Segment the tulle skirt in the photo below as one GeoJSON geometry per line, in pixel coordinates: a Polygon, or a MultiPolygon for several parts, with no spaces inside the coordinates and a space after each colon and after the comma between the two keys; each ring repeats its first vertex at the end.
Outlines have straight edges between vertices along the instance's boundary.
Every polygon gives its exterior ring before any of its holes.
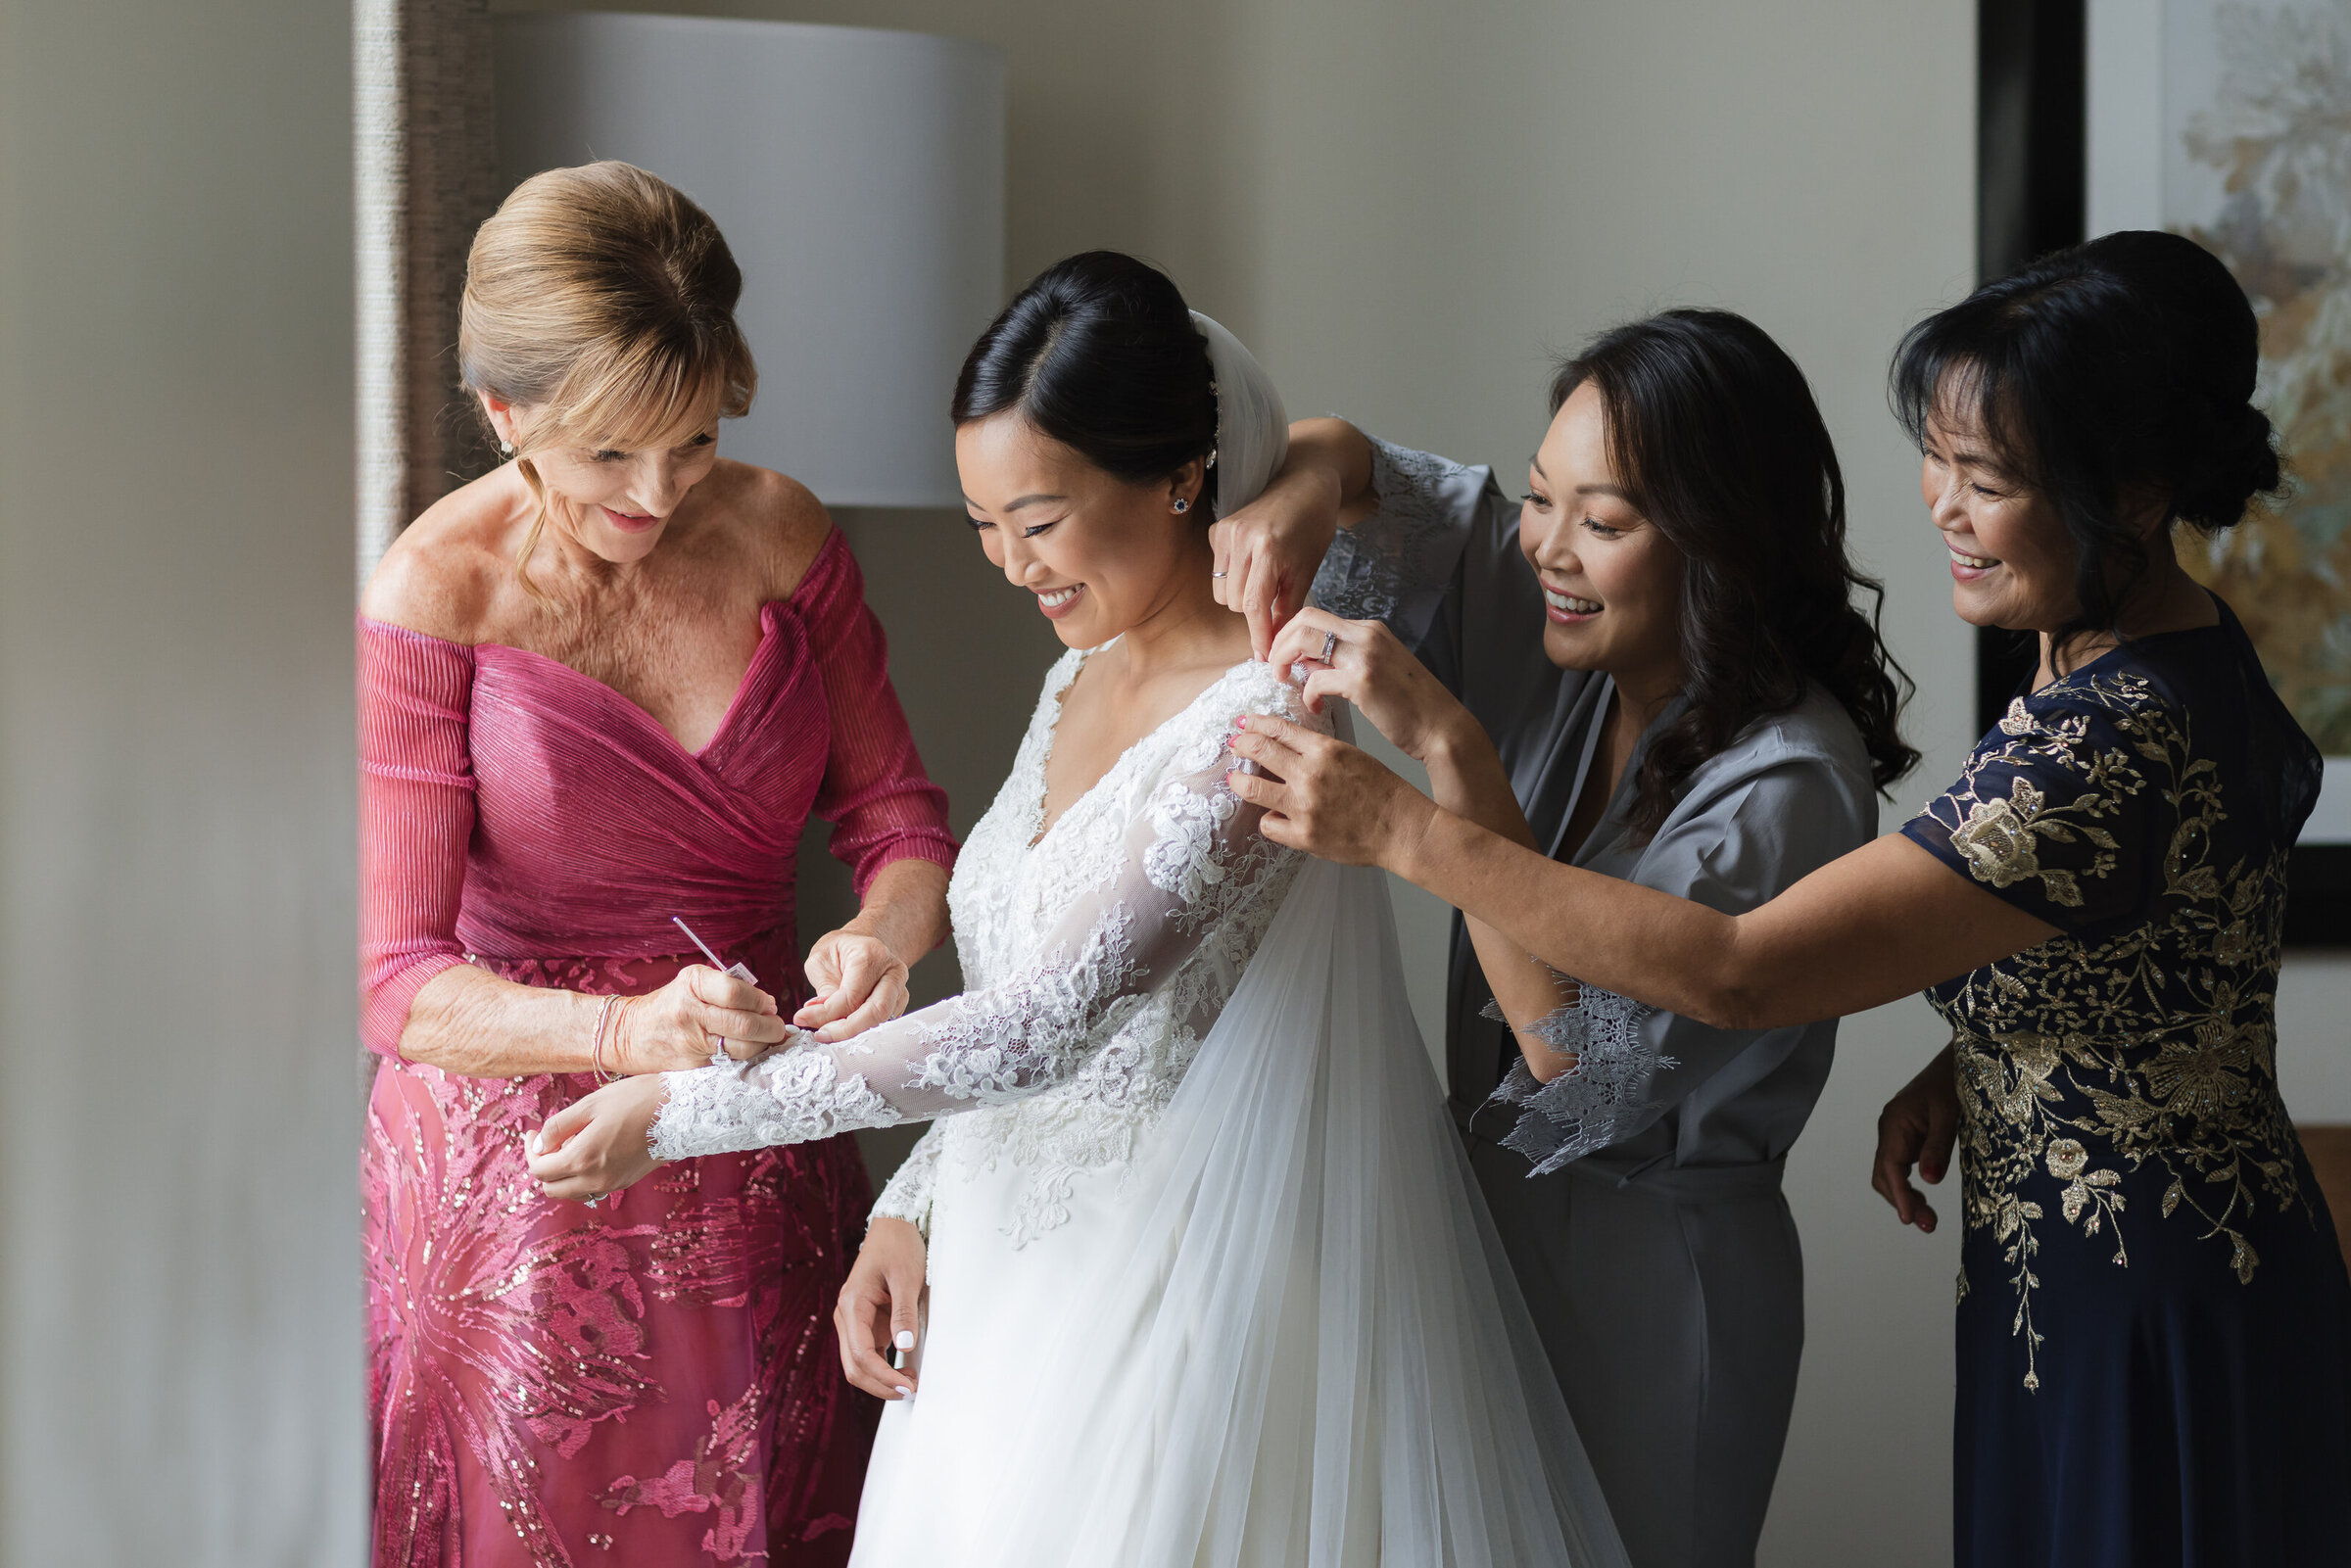
{"type": "Polygon", "coordinates": [[[1454,1134],[1408,1004],[1385,886],[1376,874],[1315,862],[1300,877],[1169,1110],[1127,1165],[1078,1179],[1066,1222],[1016,1246],[1026,1172],[1014,1160],[974,1160],[950,1141],[936,1186],[920,1394],[887,1408],[860,1510],[853,1568],[1612,1568],[1625,1558],[1454,1134]]]}

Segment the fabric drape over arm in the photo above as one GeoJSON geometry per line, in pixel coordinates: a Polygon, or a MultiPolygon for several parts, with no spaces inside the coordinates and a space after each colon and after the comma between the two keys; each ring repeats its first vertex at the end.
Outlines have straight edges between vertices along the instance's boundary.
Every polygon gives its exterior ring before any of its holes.
{"type": "MultiPolygon", "coordinates": [[[[1499,1141],[1530,1159],[1537,1174],[1634,1138],[1677,1106],[1702,1093],[1735,1063],[1747,1083],[1763,1077],[1785,1053],[1761,1060],[1750,1050],[1768,1035],[1781,1035],[1792,1049],[1802,1029],[1721,1029],[1561,976],[1569,1001],[1533,1026],[1546,1043],[1578,1059],[1575,1068],[1542,1084],[1522,1061],[1515,1062],[1490,1103],[1517,1110],[1516,1127],[1499,1141]]],[[[1734,915],[1752,909],[1867,837],[1868,825],[1856,822],[1850,786],[1826,758],[1797,757],[1713,782],[1685,799],[1648,847],[1633,881],[1734,915]]]]}
{"type": "Polygon", "coordinates": [[[958,847],[948,829],[946,795],[925,773],[900,704],[888,679],[887,641],[879,622],[864,600],[862,573],[839,535],[811,574],[823,574],[801,600],[810,647],[819,669],[831,721],[832,738],[825,775],[813,807],[813,814],[835,825],[829,851],[851,870],[854,891],[861,900],[875,876],[886,866],[900,859],[921,859],[951,869],[958,847]]]}
{"type": "Polygon", "coordinates": [[[395,1059],[415,993],[433,976],[465,961],[456,933],[475,815],[474,783],[468,741],[468,711],[475,662],[471,648],[363,618],[360,624],[360,882],[361,1036],[368,1049],[395,1059]]]}
{"type": "Polygon", "coordinates": [[[999,985],[948,999],[833,1046],[801,1042],[743,1067],[726,1066],[667,1074],[669,1096],[653,1131],[654,1152],[670,1160],[802,1141],[1033,1096],[1066,1081],[1118,1031],[1128,1015],[1195,952],[1205,931],[1293,857],[1257,833],[1261,810],[1241,804],[1223,781],[1237,759],[1221,743],[1157,787],[1132,821],[1092,889],[1074,899],[1021,973],[999,985]]]}

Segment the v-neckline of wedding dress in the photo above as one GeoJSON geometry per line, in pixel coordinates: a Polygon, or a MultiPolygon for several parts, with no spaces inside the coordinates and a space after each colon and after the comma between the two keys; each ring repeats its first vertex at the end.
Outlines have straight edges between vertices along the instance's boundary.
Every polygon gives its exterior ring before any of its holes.
{"type": "Polygon", "coordinates": [[[1220,673],[1178,710],[1128,744],[1100,775],[1047,823],[1048,792],[1047,770],[1057,739],[1067,695],[1089,659],[1116,644],[1117,639],[1092,648],[1069,650],[1062,661],[1069,667],[1039,704],[1039,714],[1052,716],[1035,751],[1033,787],[1027,791],[1030,834],[1023,843],[1023,854],[1032,854],[1136,760],[1152,742],[1184,724],[1203,703],[1258,661],[1253,658],[1239,661],[1220,673]]]}

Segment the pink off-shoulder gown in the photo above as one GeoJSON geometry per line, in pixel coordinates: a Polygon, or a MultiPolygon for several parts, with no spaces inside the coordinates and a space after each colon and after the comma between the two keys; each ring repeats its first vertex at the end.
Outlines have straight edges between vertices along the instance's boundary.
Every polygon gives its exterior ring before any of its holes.
{"type": "Polygon", "coordinates": [[[363,1038],[381,1056],[365,1131],[362,1183],[375,1453],[374,1561],[382,1568],[839,1564],[845,1560],[878,1405],[842,1380],[829,1311],[862,1234],[871,1191],[850,1139],[679,1163],[598,1208],[546,1200],[526,1175],[522,1142],[550,1114],[594,1087],[586,1074],[469,1079],[399,1059],[397,1043],[419,986],[461,962],[522,983],[627,996],[657,988],[690,961],[672,915],[755,974],[789,1013],[807,993],[794,934],[794,847],[811,813],[836,823],[832,851],[852,867],[858,891],[894,859],[953,862],[942,794],[925,776],[886,671],[885,646],[853,558],[835,534],[790,597],[763,606],[758,649],[713,739],[692,754],[649,715],[606,686],[540,654],[497,644],[470,646],[361,620],[363,1038]]]}

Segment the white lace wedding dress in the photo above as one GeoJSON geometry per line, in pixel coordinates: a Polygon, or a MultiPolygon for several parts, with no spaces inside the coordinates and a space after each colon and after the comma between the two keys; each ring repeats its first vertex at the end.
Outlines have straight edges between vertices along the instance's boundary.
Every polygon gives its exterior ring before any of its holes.
{"type": "Polygon", "coordinates": [[[672,1160],[936,1117],[875,1210],[918,1224],[929,1238],[929,1294],[916,1398],[887,1406],[862,1503],[852,1563],[860,1568],[1488,1567],[1621,1563],[1622,1551],[1460,1155],[1404,995],[1385,888],[1377,875],[1317,863],[1270,843],[1223,783],[1235,717],[1269,712],[1311,723],[1270,666],[1238,664],[1134,747],[1046,831],[1043,773],[1064,694],[1083,662],[1074,651],[1054,665],[1009,779],[964,849],[949,894],[966,993],[833,1046],[798,1043],[754,1064],[671,1074],[653,1147],[672,1160]]]}

